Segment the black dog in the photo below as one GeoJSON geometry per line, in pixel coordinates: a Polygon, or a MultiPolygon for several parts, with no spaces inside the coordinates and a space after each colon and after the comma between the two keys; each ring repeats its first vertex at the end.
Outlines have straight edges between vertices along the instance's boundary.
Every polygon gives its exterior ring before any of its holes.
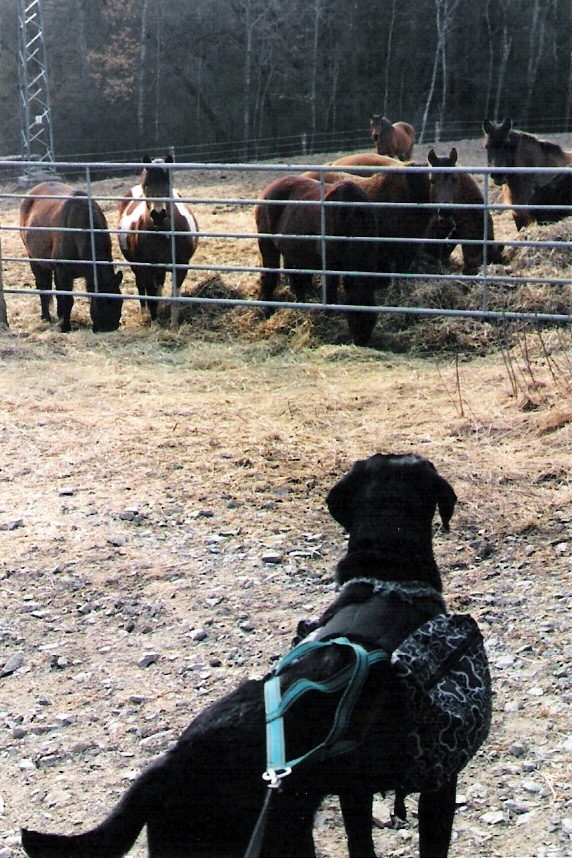
{"type": "MultiPolygon", "coordinates": [[[[198,715],[167,754],[141,774],[106,820],[88,833],[66,836],[22,830],[22,845],[31,858],[121,858],[130,848],[145,824],[150,858],[228,858],[244,855],[267,792],[261,776],[266,768],[264,681],[248,681],[198,715]]],[[[331,490],[326,500],[331,514],[349,533],[348,550],[336,569],[341,593],[315,626],[312,636],[323,639],[345,634],[368,648],[392,651],[415,629],[444,610],[439,572],[432,552],[432,520],[437,506],[446,530],[457,500],[454,491],[427,460],[417,456],[376,455],[358,463],[331,490]]],[[[388,659],[372,666],[353,711],[345,738],[356,743],[349,752],[299,764],[273,793],[261,851],[266,858],[314,856],[313,819],[323,799],[330,794],[339,795],[351,857],[375,858],[372,836],[372,795],[380,791],[415,792],[403,775],[407,753],[403,695],[388,659]]],[[[321,743],[328,732],[336,705],[335,695],[310,691],[292,706],[285,718],[287,756],[295,759],[321,743]]],[[[455,806],[456,771],[437,789],[422,788],[419,803],[420,854],[433,857],[447,855],[455,806]]],[[[337,644],[307,652],[287,667],[282,675],[282,692],[301,677],[320,681],[337,673],[349,662],[345,649],[337,644]]]]}

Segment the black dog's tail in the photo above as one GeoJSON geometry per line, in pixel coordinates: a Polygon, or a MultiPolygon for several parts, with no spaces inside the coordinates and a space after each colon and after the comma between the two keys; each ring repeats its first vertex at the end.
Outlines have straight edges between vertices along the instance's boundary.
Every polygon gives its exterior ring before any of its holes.
{"type": "MultiPolygon", "coordinates": [[[[145,775],[138,778],[104,822],[90,831],[75,835],[63,835],[43,833],[26,829],[21,832],[23,848],[30,858],[96,858],[120,858],[129,851],[146,822],[148,814],[149,780],[145,775]]],[[[152,777],[152,770],[147,773],[152,777]]]]}

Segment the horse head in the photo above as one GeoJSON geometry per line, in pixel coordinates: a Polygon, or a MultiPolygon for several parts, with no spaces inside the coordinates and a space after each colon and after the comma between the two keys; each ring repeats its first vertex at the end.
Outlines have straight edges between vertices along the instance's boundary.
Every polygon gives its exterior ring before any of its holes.
{"type": "MultiPolygon", "coordinates": [[[[485,146],[487,153],[487,160],[488,166],[498,168],[515,167],[515,156],[518,145],[518,136],[512,129],[512,121],[507,116],[502,123],[495,123],[486,118],[483,124],[483,129],[486,135],[485,146]]],[[[507,184],[509,176],[500,169],[492,172],[491,177],[496,185],[507,184]]]]}
{"type": "Polygon", "coordinates": [[[171,177],[169,169],[161,165],[172,163],[174,158],[168,154],[165,159],[159,158],[152,159],[148,156],[143,157],[143,163],[148,164],[143,170],[140,183],[150,219],[154,228],[158,230],[170,230],[169,203],[172,193],[171,177]]]}
{"type": "Polygon", "coordinates": [[[370,121],[371,135],[376,147],[377,152],[381,155],[388,154],[387,149],[388,142],[391,141],[391,137],[393,132],[393,125],[388,119],[380,114],[370,114],[370,121]]]}
{"type": "MultiPolygon", "coordinates": [[[[429,173],[430,193],[430,202],[437,204],[436,214],[438,223],[441,227],[450,226],[454,229],[454,211],[449,208],[441,209],[440,205],[449,206],[454,204],[460,181],[458,172],[444,172],[439,171],[429,173]]],[[[452,148],[448,156],[438,157],[433,148],[429,152],[427,158],[431,167],[436,168],[452,168],[456,166],[458,155],[456,148],[452,148]]]]}

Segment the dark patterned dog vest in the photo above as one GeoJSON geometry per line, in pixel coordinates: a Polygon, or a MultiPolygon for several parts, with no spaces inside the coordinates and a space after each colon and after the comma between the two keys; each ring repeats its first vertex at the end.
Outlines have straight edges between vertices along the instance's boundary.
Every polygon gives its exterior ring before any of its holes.
{"type": "Polygon", "coordinates": [[[403,687],[407,721],[407,750],[404,761],[406,765],[402,787],[404,791],[437,790],[466,765],[488,736],[492,711],[491,679],[483,639],[475,620],[469,615],[441,614],[428,621],[410,635],[392,654],[392,666],[403,687]]]}

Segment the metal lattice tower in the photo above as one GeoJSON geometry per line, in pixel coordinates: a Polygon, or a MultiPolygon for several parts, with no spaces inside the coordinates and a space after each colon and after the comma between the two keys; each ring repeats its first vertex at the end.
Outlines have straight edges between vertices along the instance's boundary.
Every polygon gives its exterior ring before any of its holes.
{"type": "Polygon", "coordinates": [[[21,129],[21,154],[25,161],[54,162],[54,150],[45,48],[41,4],[40,0],[18,0],[19,52],[19,62],[21,129]]]}

